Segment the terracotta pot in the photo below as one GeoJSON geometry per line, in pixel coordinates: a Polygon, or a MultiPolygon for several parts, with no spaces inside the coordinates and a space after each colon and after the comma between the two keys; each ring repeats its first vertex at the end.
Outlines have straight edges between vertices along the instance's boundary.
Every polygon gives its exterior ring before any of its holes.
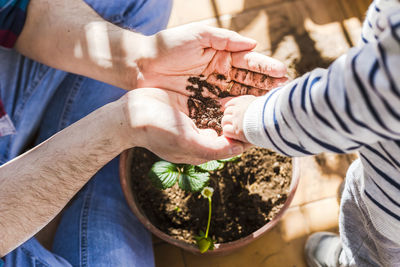
{"type": "MultiPolygon", "coordinates": [[[[144,212],[141,211],[136,202],[131,190],[131,175],[132,149],[122,152],[120,159],[120,180],[122,187],[122,189],[128,204],[133,212],[141,222],[152,234],[169,243],[196,254],[201,254],[196,246],[176,239],[159,230],[148,220],[144,212]]],[[[288,208],[295,194],[299,181],[299,162],[297,158],[293,158],[292,163],[292,178],[287,199],[283,206],[276,216],[269,222],[262,227],[251,234],[235,241],[224,243],[216,243],[214,249],[203,254],[214,255],[223,255],[231,253],[235,250],[245,246],[257,239],[274,227],[282,217],[284,213],[288,208]]]]}

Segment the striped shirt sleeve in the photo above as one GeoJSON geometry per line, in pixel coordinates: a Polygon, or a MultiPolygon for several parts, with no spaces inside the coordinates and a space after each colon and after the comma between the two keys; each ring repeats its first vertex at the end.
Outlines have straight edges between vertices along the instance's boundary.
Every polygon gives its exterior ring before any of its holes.
{"type": "Polygon", "coordinates": [[[398,7],[379,25],[383,31],[371,41],[367,42],[361,47],[352,49],[345,55],[339,58],[327,69],[316,69],[254,101],[245,113],[244,124],[245,135],[250,142],[256,145],[273,149],[285,155],[292,156],[302,156],[326,152],[345,153],[358,149],[364,145],[373,144],[379,141],[400,140],[400,77],[397,73],[400,69],[400,12],[398,7]]]}
{"type": "Polygon", "coordinates": [[[29,0],[0,0],[0,45],[7,48],[11,48],[14,46],[19,35],[22,31],[25,21],[26,17],[26,13],[29,0]]]}

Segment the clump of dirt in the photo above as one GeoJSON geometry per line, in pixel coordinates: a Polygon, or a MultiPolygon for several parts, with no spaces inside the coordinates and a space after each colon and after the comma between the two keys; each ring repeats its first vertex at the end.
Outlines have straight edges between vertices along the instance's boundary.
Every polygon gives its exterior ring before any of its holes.
{"type": "MultiPolygon", "coordinates": [[[[229,96],[229,92],[223,92],[220,88],[209,83],[205,80],[203,76],[198,77],[190,77],[187,81],[191,84],[186,87],[186,89],[194,94],[189,97],[187,104],[189,109],[189,116],[194,122],[198,128],[203,129],[210,128],[208,129],[213,129],[219,134],[217,135],[222,135],[222,131],[221,122],[223,114],[221,110],[221,106],[216,99],[211,97],[205,96],[204,97],[205,93],[210,94],[216,97],[221,98],[229,96]],[[204,91],[207,90],[208,92],[204,91]]],[[[226,76],[219,74],[216,79],[226,80],[226,76]]]]}
{"type": "MultiPolygon", "coordinates": [[[[286,201],[290,183],[292,170],[291,159],[262,148],[252,148],[241,155],[237,161],[227,163],[223,169],[211,173],[209,185],[214,188],[210,234],[219,243],[233,241],[249,235],[274,218],[286,201]]],[[[162,231],[180,240],[190,243],[195,243],[194,236],[198,235],[200,230],[205,231],[208,217],[208,202],[198,193],[191,193],[185,192],[176,185],[171,188],[162,191],[154,187],[147,175],[153,163],[159,160],[157,156],[142,148],[134,148],[132,167],[132,192],[137,201],[140,208],[151,222],[162,231]]]]}

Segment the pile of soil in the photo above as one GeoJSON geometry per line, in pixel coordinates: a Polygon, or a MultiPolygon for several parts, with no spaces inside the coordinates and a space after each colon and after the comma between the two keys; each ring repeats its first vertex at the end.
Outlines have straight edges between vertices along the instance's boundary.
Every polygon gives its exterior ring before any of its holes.
{"type": "MultiPolygon", "coordinates": [[[[247,236],[257,230],[271,220],[280,210],[287,198],[291,179],[292,171],[291,159],[277,154],[266,149],[253,148],[245,152],[236,162],[228,162],[222,170],[212,172],[209,185],[215,189],[212,199],[212,215],[210,231],[211,237],[221,243],[232,241],[247,236]]],[[[194,236],[198,235],[200,230],[205,231],[208,217],[208,201],[202,197],[200,193],[189,193],[182,190],[176,185],[163,191],[155,188],[148,177],[148,172],[152,166],[159,158],[144,148],[135,148],[133,152],[132,173],[132,190],[140,208],[151,222],[162,231],[178,239],[191,243],[195,243],[194,236]]]]}
{"type": "MultiPolygon", "coordinates": [[[[219,98],[230,96],[228,92],[223,92],[218,86],[214,86],[209,83],[205,80],[203,76],[198,77],[190,77],[187,81],[191,84],[186,87],[186,90],[193,93],[188,100],[189,116],[194,122],[198,128],[203,129],[207,128],[214,129],[220,136],[222,132],[221,122],[223,114],[221,110],[221,106],[218,101],[214,98],[205,95],[204,93],[207,93],[207,95],[212,95],[219,98]]],[[[216,79],[225,80],[227,78],[223,75],[218,75],[216,79]]]]}

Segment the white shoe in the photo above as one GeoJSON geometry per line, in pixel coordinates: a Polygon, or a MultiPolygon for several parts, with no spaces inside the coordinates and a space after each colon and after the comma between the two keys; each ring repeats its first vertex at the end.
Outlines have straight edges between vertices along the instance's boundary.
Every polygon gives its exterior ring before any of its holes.
{"type": "Polygon", "coordinates": [[[327,232],[318,232],[309,236],[306,242],[304,251],[307,264],[310,267],[339,267],[339,257],[342,250],[342,247],[340,239],[338,235],[333,233],[327,232]]]}

